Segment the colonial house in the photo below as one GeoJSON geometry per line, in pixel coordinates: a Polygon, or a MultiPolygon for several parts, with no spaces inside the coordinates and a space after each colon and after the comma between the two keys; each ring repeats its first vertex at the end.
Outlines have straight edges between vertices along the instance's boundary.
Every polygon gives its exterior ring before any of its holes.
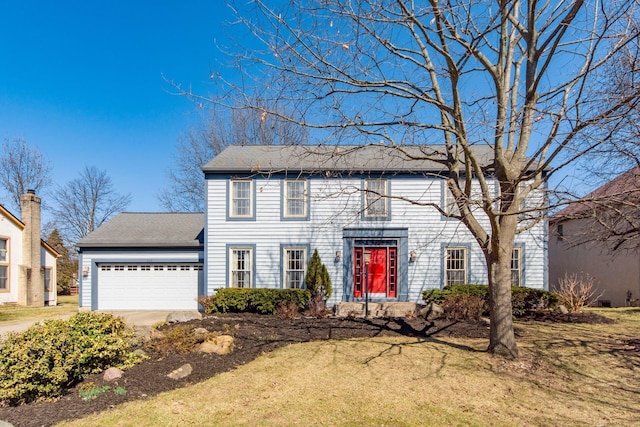
{"type": "Polygon", "coordinates": [[[41,239],[41,199],[37,197],[32,190],[21,197],[22,221],[0,204],[0,304],[16,304],[28,306],[57,305],[56,280],[56,260],[59,255],[56,250],[41,239]]]}
{"type": "Polygon", "coordinates": [[[603,185],[576,202],[559,211],[549,218],[549,270],[551,290],[557,290],[561,279],[568,275],[574,274],[584,279],[588,275],[593,278],[598,305],[618,307],[638,304],[640,296],[640,219],[638,212],[640,197],[640,167],[635,167],[603,185]]]}
{"type": "MultiPolygon", "coordinates": [[[[334,292],[328,304],[368,299],[379,302],[421,302],[422,291],[457,283],[487,283],[486,267],[481,250],[463,225],[432,207],[441,206],[444,212],[455,208],[446,185],[447,174],[439,163],[421,159],[420,150],[443,150],[442,146],[406,147],[415,151],[413,159],[387,146],[345,147],[273,146],[231,146],[204,166],[206,210],[199,223],[194,214],[121,214],[80,242],[81,270],[81,306],[94,309],[197,307],[196,296],[213,294],[216,289],[225,287],[264,288],[302,288],[308,261],[315,248],[331,274],[334,292]],[[181,277],[169,280],[177,289],[167,292],[159,277],[170,273],[181,277]],[[191,226],[178,231],[177,224],[189,217],[191,226]]],[[[512,258],[513,284],[546,289],[546,223],[540,222],[518,236],[512,258]]],[[[490,161],[490,147],[475,147],[476,153],[482,161],[490,161]]]]}

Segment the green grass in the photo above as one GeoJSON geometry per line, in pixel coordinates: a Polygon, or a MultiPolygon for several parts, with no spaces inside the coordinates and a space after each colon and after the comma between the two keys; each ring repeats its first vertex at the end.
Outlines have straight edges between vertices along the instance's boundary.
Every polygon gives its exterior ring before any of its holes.
{"type": "Polygon", "coordinates": [[[78,310],[78,296],[58,296],[58,305],[54,307],[50,306],[42,307],[26,307],[14,305],[0,305],[0,324],[7,322],[22,321],[20,320],[42,319],[50,317],[69,314],[75,314],[78,310]]]}
{"type": "Polygon", "coordinates": [[[131,402],[67,425],[76,426],[164,426],[187,425],[220,426],[271,426],[306,425],[357,426],[382,425],[405,426],[441,425],[470,426],[527,426],[638,425],[637,415],[640,411],[640,353],[629,350],[624,340],[640,337],[640,309],[613,309],[597,311],[618,319],[619,323],[608,325],[533,323],[517,323],[521,359],[515,363],[492,357],[483,351],[487,340],[446,338],[422,339],[399,337],[317,342],[292,345],[264,355],[251,363],[198,384],[137,402],[131,402]]]}

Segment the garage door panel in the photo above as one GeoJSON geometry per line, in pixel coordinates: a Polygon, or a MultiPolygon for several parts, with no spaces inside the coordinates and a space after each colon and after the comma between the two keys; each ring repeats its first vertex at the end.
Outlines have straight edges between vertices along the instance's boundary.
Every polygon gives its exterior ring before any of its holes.
{"type": "Polygon", "coordinates": [[[134,271],[129,266],[105,265],[98,268],[97,308],[101,310],[193,310],[197,309],[197,299],[199,284],[202,279],[202,271],[194,269],[192,264],[187,270],[177,265],[163,265],[163,270],[151,269],[142,269],[138,265],[134,271]],[[176,267],[175,270],[169,267],[176,267]]]}

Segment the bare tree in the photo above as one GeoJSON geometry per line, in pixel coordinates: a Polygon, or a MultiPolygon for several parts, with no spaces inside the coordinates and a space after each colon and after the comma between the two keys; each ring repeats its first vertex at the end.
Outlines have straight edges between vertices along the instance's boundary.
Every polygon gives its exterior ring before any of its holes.
{"type": "MultiPolygon", "coordinates": [[[[580,169],[585,181],[592,184],[606,182],[601,186],[554,215],[552,223],[560,223],[566,220],[579,220],[580,227],[572,227],[571,235],[561,236],[567,245],[574,246],[597,242],[614,254],[621,250],[636,249],[640,248],[640,99],[637,97],[630,102],[625,114],[615,119],[603,124],[609,134],[607,139],[581,160],[580,169]]],[[[627,98],[629,94],[637,93],[640,82],[640,38],[631,39],[615,52],[611,60],[603,66],[602,84],[600,89],[605,99],[605,104],[612,106],[627,98]]],[[[640,10],[630,7],[618,24],[621,34],[637,34],[640,29],[640,10]]]]}
{"type": "Polygon", "coordinates": [[[207,110],[202,120],[202,126],[191,130],[179,140],[174,163],[167,173],[170,185],[157,196],[162,206],[170,211],[204,212],[204,178],[201,167],[228,146],[254,144],[264,145],[277,144],[299,144],[306,141],[306,130],[296,124],[272,115],[268,115],[250,108],[221,109],[213,107],[207,110]]]}
{"type": "Polygon", "coordinates": [[[254,0],[249,7],[235,6],[238,18],[256,36],[251,46],[235,48],[242,78],[220,76],[219,80],[227,84],[223,96],[200,98],[232,108],[239,102],[264,114],[289,120],[316,131],[311,135],[320,141],[384,143],[411,157],[404,144],[443,143],[447,155],[424,152],[422,158],[439,162],[458,209],[445,214],[461,220],[483,251],[487,265],[491,316],[489,352],[514,358],[519,357],[512,324],[510,260],[515,236],[545,217],[545,205],[524,203],[531,193],[545,192],[550,178],[606,141],[618,121],[633,109],[640,87],[635,87],[612,101],[603,90],[604,67],[626,46],[638,38],[637,28],[618,25],[638,1],[610,1],[582,0],[551,2],[528,0],[431,0],[424,2],[369,0],[346,2],[337,0],[293,1],[271,5],[261,0],[254,0]],[[268,101],[276,99],[289,115],[251,103],[252,90],[268,101]],[[473,146],[487,146],[491,152],[490,159],[479,159],[473,146]],[[480,189],[472,191],[472,178],[478,181],[480,189]],[[255,48],[256,41],[262,42],[263,50],[255,48]],[[525,212],[528,220],[520,221],[525,212]]]}
{"type": "Polygon", "coordinates": [[[13,140],[5,139],[3,147],[3,155],[0,161],[0,178],[5,190],[9,196],[11,204],[19,213],[21,209],[20,197],[29,190],[34,190],[37,194],[43,191],[51,182],[50,174],[51,172],[51,167],[42,154],[36,148],[29,146],[27,142],[23,139],[18,138],[13,140]]]}
{"type": "Polygon", "coordinates": [[[55,205],[52,209],[52,213],[55,218],[55,223],[67,241],[75,243],[104,223],[115,214],[125,209],[130,202],[130,195],[119,195],[113,188],[113,184],[105,171],[92,166],[84,169],[78,177],[69,182],[65,186],[59,187],[54,191],[53,197],[55,205]]]}

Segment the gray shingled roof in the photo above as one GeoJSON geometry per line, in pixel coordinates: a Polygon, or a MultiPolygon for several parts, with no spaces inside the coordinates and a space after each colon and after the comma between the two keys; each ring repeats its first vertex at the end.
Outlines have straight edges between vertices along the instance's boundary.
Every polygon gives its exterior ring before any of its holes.
{"type": "MultiPolygon", "coordinates": [[[[269,173],[290,171],[295,172],[318,173],[329,171],[358,173],[359,172],[441,172],[446,169],[437,162],[425,159],[425,156],[446,158],[444,145],[401,146],[405,153],[393,147],[386,145],[346,146],[317,146],[248,145],[244,146],[230,146],[201,168],[206,173],[222,173],[255,172],[269,173]]],[[[493,158],[492,147],[485,145],[472,146],[482,164],[489,164],[493,158]]]]}
{"type": "Polygon", "coordinates": [[[204,213],[121,213],[116,216],[82,239],[76,245],[80,248],[115,247],[171,247],[198,248],[203,246],[204,213]]]}

